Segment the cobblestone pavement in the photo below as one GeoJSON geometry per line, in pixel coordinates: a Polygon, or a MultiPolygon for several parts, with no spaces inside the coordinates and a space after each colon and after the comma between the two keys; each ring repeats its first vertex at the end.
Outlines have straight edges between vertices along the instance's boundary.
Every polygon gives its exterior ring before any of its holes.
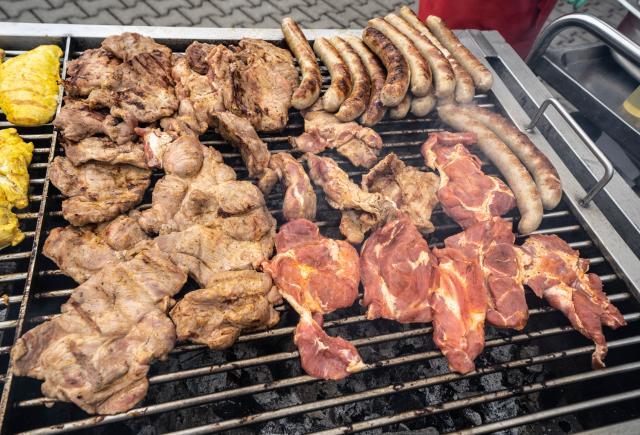
{"type": "MultiPolygon", "coordinates": [[[[0,0],[0,21],[133,25],[276,28],[283,16],[291,16],[306,28],[359,28],[364,26],[369,18],[393,11],[403,4],[415,5],[414,0],[198,0],[18,0],[0,0]]],[[[625,10],[614,0],[590,0],[582,11],[593,14],[616,26],[624,16],[625,10]]],[[[579,29],[564,31],[554,42],[555,46],[575,45],[592,41],[591,37],[579,29]]],[[[559,0],[550,20],[573,11],[573,7],[563,0],[559,0]]]]}

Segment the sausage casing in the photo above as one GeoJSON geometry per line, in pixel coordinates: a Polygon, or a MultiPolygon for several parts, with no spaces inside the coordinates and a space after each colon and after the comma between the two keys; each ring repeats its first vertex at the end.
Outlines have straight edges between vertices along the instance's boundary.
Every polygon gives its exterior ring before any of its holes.
{"type": "Polygon", "coordinates": [[[441,119],[456,130],[475,133],[477,137],[477,146],[491,161],[505,178],[516,198],[516,202],[521,215],[518,227],[520,233],[527,234],[537,229],[542,221],[543,207],[539,192],[530,174],[520,161],[511,150],[493,131],[477,120],[463,111],[456,105],[447,105],[438,107],[438,113],[441,119]]]}
{"type": "Polygon", "coordinates": [[[326,38],[320,37],[315,40],[313,47],[314,51],[327,67],[331,76],[331,84],[322,97],[325,111],[334,112],[338,111],[340,107],[351,91],[351,79],[346,64],[339,53],[326,38]]]}
{"type": "Polygon", "coordinates": [[[293,106],[298,109],[305,109],[314,104],[319,97],[322,83],[321,73],[314,54],[305,36],[295,21],[291,17],[287,17],[282,20],[281,27],[286,41],[289,47],[298,61],[301,71],[302,79],[298,87],[293,93],[291,102],[293,106]]]}
{"type": "Polygon", "coordinates": [[[425,116],[433,110],[438,100],[433,92],[423,97],[417,97],[413,96],[411,100],[410,110],[412,114],[416,116],[421,117],[425,116]]]}
{"type": "Polygon", "coordinates": [[[410,71],[406,60],[398,48],[383,34],[379,31],[371,27],[366,27],[363,32],[362,40],[378,57],[382,62],[386,69],[387,73],[384,85],[381,92],[381,100],[384,105],[388,107],[395,107],[403,100],[408,91],[410,79],[410,71]]]}
{"type": "Polygon", "coordinates": [[[352,121],[363,113],[366,109],[369,98],[371,87],[369,76],[359,56],[346,41],[339,37],[334,37],[330,39],[331,44],[339,51],[347,66],[351,79],[352,86],[351,91],[335,115],[339,120],[345,122],[352,121]]]}
{"type": "Polygon", "coordinates": [[[385,72],[380,62],[373,52],[364,44],[360,38],[353,36],[345,36],[344,38],[359,56],[364,65],[369,77],[371,86],[369,100],[366,108],[360,119],[361,123],[366,126],[370,126],[374,125],[382,119],[386,113],[386,109],[381,100],[381,92],[385,82],[385,72]]]}
{"type": "Polygon", "coordinates": [[[432,44],[430,40],[422,34],[407,21],[403,18],[394,14],[388,14],[384,19],[391,24],[414,43],[415,46],[428,63],[432,73],[435,96],[439,98],[445,98],[453,94],[456,84],[454,73],[449,62],[438,48],[432,44]]]}
{"type": "Polygon", "coordinates": [[[412,95],[408,91],[403,100],[396,106],[389,109],[389,117],[393,119],[402,119],[406,117],[411,107],[412,95]]]}
{"type": "Polygon", "coordinates": [[[488,91],[491,87],[493,82],[493,78],[491,73],[459,40],[455,35],[447,26],[441,18],[433,15],[427,17],[426,24],[431,31],[452,55],[467,71],[472,77],[477,89],[483,91],[488,91]]]}
{"type": "Polygon", "coordinates": [[[405,58],[408,64],[410,72],[410,89],[413,95],[418,96],[424,96],[428,94],[431,89],[432,81],[432,74],[429,65],[420,53],[412,41],[403,34],[391,24],[381,18],[374,18],[368,22],[369,26],[373,27],[383,34],[398,48],[405,58]]]}

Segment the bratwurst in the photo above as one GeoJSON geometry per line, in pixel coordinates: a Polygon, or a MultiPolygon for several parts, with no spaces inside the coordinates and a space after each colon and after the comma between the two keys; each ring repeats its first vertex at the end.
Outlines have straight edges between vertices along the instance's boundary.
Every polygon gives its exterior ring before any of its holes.
{"type": "Polygon", "coordinates": [[[313,47],[314,51],[327,67],[331,77],[331,84],[322,97],[324,110],[330,112],[337,112],[344,101],[351,91],[352,83],[346,64],[339,53],[334,47],[326,38],[320,37],[315,40],[313,47]]]}
{"type": "Polygon", "coordinates": [[[410,71],[406,60],[398,48],[383,34],[379,31],[371,27],[366,27],[363,32],[362,41],[375,53],[385,66],[387,73],[384,86],[383,86],[380,97],[383,104],[388,107],[395,107],[403,100],[408,91],[410,79],[410,71]]]}
{"type": "Polygon", "coordinates": [[[342,104],[335,116],[342,122],[348,122],[353,120],[362,114],[366,109],[371,89],[371,83],[366,70],[359,56],[346,41],[339,37],[334,37],[330,39],[331,44],[339,51],[347,66],[351,79],[352,84],[351,91],[349,95],[342,104]]]}
{"type": "Polygon", "coordinates": [[[282,20],[281,27],[286,41],[289,47],[298,61],[302,75],[302,79],[298,87],[294,92],[292,96],[291,102],[293,106],[298,109],[305,109],[314,104],[319,97],[322,83],[321,73],[314,54],[306,38],[297,24],[292,18],[287,17],[282,20]]]}

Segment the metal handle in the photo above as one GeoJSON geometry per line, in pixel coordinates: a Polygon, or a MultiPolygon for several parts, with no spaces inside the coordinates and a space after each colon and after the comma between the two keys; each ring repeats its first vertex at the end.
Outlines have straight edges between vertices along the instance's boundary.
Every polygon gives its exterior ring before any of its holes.
{"type": "Polygon", "coordinates": [[[544,53],[556,35],[568,27],[579,27],[587,31],[600,39],[612,48],[633,62],[640,65],[640,47],[628,38],[606,23],[591,15],[579,13],[574,13],[563,16],[554,21],[542,30],[535,42],[527,59],[527,63],[533,70],[533,67],[544,53]]]}
{"type": "Polygon", "coordinates": [[[568,123],[583,141],[604,167],[605,172],[601,179],[589,190],[586,196],[578,201],[581,206],[587,207],[596,194],[600,192],[612,178],[614,173],[614,168],[612,163],[589,137],[569,113],[556,98],[548,98],[542,104],[532,118],[530,123],[524,127],[528,132],[532,132],[534,128],[548,107],[552,105],[568,123]]]}

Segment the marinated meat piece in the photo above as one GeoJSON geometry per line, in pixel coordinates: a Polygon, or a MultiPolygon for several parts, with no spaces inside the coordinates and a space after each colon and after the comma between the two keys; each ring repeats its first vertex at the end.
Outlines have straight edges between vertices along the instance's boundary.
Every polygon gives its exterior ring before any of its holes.
{"type": "Polygon", "coordinates": [[[86,101],[69,98],[65,98],[63,106],[53,122],[54,126],[60,130],[63,137],[68,141],[75,142],[79,142],[83,139],[98,134],[104,134],[118,144],[125,144],[135,139],[134,129],[137,124],[134,119],[129,118],[125,121],[120,121],[111,116],[92,109],[86,101]]]}
{"type": "Polygon", "coordinates": [[[217,273],[203,289],[190,292],[172,309],[170,316],[176,326],[177,340],[189,340],[193,342],[207,345],[211,349],[224,349],[230,347],[237,339],[241,332],[269,328],[278,323],[279,315],[272,305],[281,299],[272,284],[271,278],[266,274],[250,270],[217,273]]]}
{"type": "Polygon", "coordinates": [[[215,46],[215,45],[194,41],[185,49],[185,56],[191,69],[197,73],[205,76],[209,70],[209,62],[207,61],[207,57],[211,52],[215,46]]]}
{"type": "Polygon", "coordinates": [[[265,131],[270,132],[283,130],[288,120],[288,111],[291,106],[291,99],[293,92],[298,87],[298,74],[293,64],[293,60],[289,51],[279,48],[268,42],[255,39],[242,39],[234,50],[235,61],[233,65],[234,94],[233,103],[226,108],[239,116],[248,119],[256,131],[265,131]]]}
{"type": "Polygon", "coordinates": [[[602,283],[597,274],[587,273],[589,265],[588,260],[580,258],[579,252],[574,250],[565,242],[555,235],[531,235],[521,247],[532,257],[532,262],[524,268],[525,283],[535,292],[538,297],[546,299],[549,304],[563,313],[569,320],[574,328],[595,343],[595,350],[592,355],[592,367],[597,368],[605,367],[604,360],[607,353],[607,344],[602,329],[603,324],[615,330],[627,324],[620,312],[608,299],[602,288],[602,283]]]}
{"type": "Polygon", "coordinates": [[[78,287],[62,308],[62,314],[30,330],[17,340],[11,355],[15,374],[43,380],[42,393],[49,398],[72,402],[87,412],[93,414],[116,414],[133,408],[146,394],[148,383],[146,375],[153,360],[165,358],[175,344],[175,327],[165,313],[172,302],[172,298],[186,282],[186,275],[163,254],[156,251],[142,250],[128,261],[110,264],[78,287]]]}
{"type": "Polygon", "coordinates": [[[214,45],[208,47],[205,61],[209,64],[209,69],[207,75],[215,89],[222,97],[223,104],[227,110],[234,105],[235,85],[233,73],[234,69],[235,57],[232,51],[224,45],[214,45]]]}
{"type": "MultiPolygon", "coordinates": [[[[288,221],[302,218],[312,220],[315,218],[316,210],[316,196],[310,181],[302,165],[289,153],[282,152],[274,154],[270,159],[269,166],[277,178],[282,179],[285,190],[283,205],[283,212],[284,218],[288,221]]],[[[268,180],[272,177],[267,176],[260,180],[259,187],[265,194],[270,192],[276,180],[268,180]]]]}
{"type": "Polygon", "coordinates": [[[50,168],[50,177],[52,184],[58,188],[62,194],[68,197],[62,204],[62,212],[65,219],[75,226],[108,221],[129,210],[140,202],[150,182],[150,171],[129,165],[111,165],[100,163],[86,163],[76,168],[67,158],[57,156],[53,161],[50,168]]]}
{"type": "Polygon", "coordinates": [[[367,318],[370,320],[382,317],[404,323],[431,321],[431,308],[429,302],[429,294],[436,278],[437,263],[434,256],[430,251],[427,243],[420,234],[408,215],[401,213],[397,219],[391,221],[371,234],[363,245],[360,260],[360,268],[364,290],[363,306],[368,307],[367,318]]]}
{"type": "Polygon", "coordinates": [[[119,144],[106,137],[99,137],[93,136],[82,139],[78,142],[71,142],[64,139],[61,141],[64,148],[66,157],[76,166],[89,162],[100,162],[112,164],[127,164],[142,168],[147,168],[143,144],[138,142],[127,142],[119,144]]]}
{"type": "Polygon", "coordinates": [[[162,251],[168,253],[172,261],[186,270],[200,286],[204,287],[221,272],[253,269],[269,258],[273,249],[273,238],[275,234],[275,223],[273,220],[260,229],[258,234],[262,233],[262,236],[251,239],[247,237],[242,238],[230,231],[226,231],[225,223],[221,227],[211,228],[200,225],[193,225],[182,231],[174,232],[156,237],[153,242],[162,251]]]}
{"type": "Polygon", "coordinates": [[[125,257],[124,251],[132,248],[139,242],[149,238],[140,228],[135,217],[121,215],[112,221],[95,226],[73,227],[75,226],[60,227],[52,229],[44,245],[43,251],[44,255],[53,260],[63,273],[71,277],[78,283],[82,283],[109,264],[123,261],[125,257]]]}
{"type": "Polygon", "coordinates": [[[459,250],[453,248],[433,249],[438,262],[439,284],[432,287],[430,302],[432,310],[433,338],[435,343],[448,360],[450,370],[464,374],[474,370],[475,366],[474,361],[484,348],[484,330],[485,316],[488,305],[488,297],[484,283],[481,267],[476,259],[470,259],[459,250]]]}
{"type": "Polygon", "coordinates": [[[294,149],[305,152],[317,154],[327,149],[335,149],[355,166],[360,166],[370,168],[376,163],[379,152],[383,145],[381,137],[372,129],[361,126],[355,122],[341,122],[332,114],[322,111],[312,111],[305,114],[305,133],[297,137],[291,137],[290,141],[294,149]]]}
{"type": "Polygon", "coordinates": [[[69,61],[67,65],[66,78],[64,81],[64,87],[67,94],[76,97],[85,97],[89,95],[92,90],[100,88],[110,77],[113,73],[115,69],[121,62],[113,54],[102,48],[85,50],[79,58],[69,61]]]}
{"type": "Polygon", "coordinates": [[[262,264],[263,270],[272,276],[281,294],[299,314],[301,318],[295,333],[294,340],[298,346],[303,369],[311,376],[326,379],[341,379],[354,372],[362,370],[364,365],[354,346],[342,339],[329,337],[322,330],[322,314],[331,312],[336,309],[351,306],[357,297],[357,293],[360,276],[357,251],[346,242],[322,237],[317,226],[311,222],[304,219],[297,219],[282,226],[275,240],[277,255],[269,262],[265,260],[262,264]]]}
{"type": "Polygon", "coordinates": [[[514,195],[503,181],[495,177],[486,175],[482,172],[480,159],[470,153],[462,143],[469,144],[475,142],[475,135],[468,133],[453,134],[445,133],[429,134],[429,138],[422,146],[421,151],[427,166],[433,169],[437,169],[440,175],[440,187],[438,191],[438,197],[446,214],[459,224],[462,228],[467,228],[476,223],[488,220],[495,216],[501,216],[516,206],[514,195]]]}
{"type": "Polygon", "coordinates": [[[264,174],[269,164],[270,154],[266,144],[260,139],[252,126],[247,119],[237,116],[230,112],[218,112],[213,115],[215,128],[225,140],[240,150],[244,162],[249,172],[249,177],[258,177],[264,174]]]}
{"type": "Polygon", "coordinates": [[[440,181],[438,176],[433,173],[423,172],[412,166],[408,166],[393,153],[390,153],[373,167],[362,179],[362,186],[364,190],[371,192],[379,192],[386,198],[392,201],[400,211],[407,213],[414,225],[423,233],[430,233],[434,231],[434,227],[430,220],[432,211],[438,202],[437,191],[440,181]]]}
{"type": "Polygon", "coordinates": [[[495,326],[520,330],[524,328],[528,319],[528,310],[523,285],[523,268],[531,260],[519,247],[514,246],[515,236],[511,230],[512,224],[498,217],[475,224],[464,231],[448,238],[444,242],[446,247],[457,249],[470,259],[478,261],[482,270],[485,285],[489,298],[489,304],[486,316],[487,321],[495,326]]]}
{"type": "Polygon", "coordinates": [[[225,109],[223,98],[221,94],[207,76],[200,74],[189,67],[189,60],[185,57],[179,57],[173,62],[172,73],[172,77],[176,84],[175,90],[177,98],[180,100],[177,117],[188,125],[195,133],[200,134],[204,133],[208,128],[211,122],[211,117],[214,112],[224,111],[225,109]]]}
{"type": "Polygon", "coordinates": [[[194,176],[200,172],[204,158],[204,148],[196,135],[191,132],[173,133],[165,132],[159,129],[143,129],[137,128],[136,131],[143,139],[143,148],[147,167],[163,168],[165,173],[182,177],[189,177],[194,176]]]}
{"type": "Polygon", "coordinates": [[[307,152],[306,157],[309,168],[309,174],[314,183],[323,189],[330,206],[336,209],[346,211],[352,210],[359,213],[349,215],[360,222],[354,222],[349,226],[340,225],[341,232],[352,243],[360,243],[365,232],[369,229],[395,216],[397,209],[393,202],[385,198],[382,194],[368,192],[362,189],[350,180],[347,174],[331,159],[327,157],[320,157],[307,152]],[[346,229],[360,227],[360,232],[353,233],[346,229]]]}
{"type": "Polygon", "coordinates": [[[172,54],[169,48],[157,43],[150,38],[131,33],[124,33],[120,35],[108,37],[102,42],[102,47],[123,60],[110,77],[100,89],[93,90],[88,97],[89,103],[93,106],[109,108],[112,116],[124,119],[132,119],[144,123],[150,123],[165,117],[171,116],[178,108],[178,100],[174,91],[174,84],[171,74],[171,62],[172,54]]]}

